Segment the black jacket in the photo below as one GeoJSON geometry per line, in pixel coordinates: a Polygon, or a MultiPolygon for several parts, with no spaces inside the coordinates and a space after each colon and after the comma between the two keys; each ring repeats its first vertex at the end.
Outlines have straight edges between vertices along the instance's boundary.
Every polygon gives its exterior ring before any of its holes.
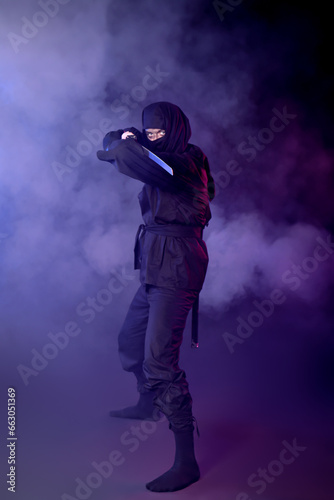
{"type": "Polygon", "coordinates": [[[140,269],[140,278],[142,283],[163,287],[201,290],[208,265],[208,255],[206,245],[201,236],[201,232],[211,217],[209,202],[212,196],[213,183],[206,156],[197,146],[188,143],[183,153],[158,152],[157,155],[173,169],[173,176],[161,168],[144,153],[140,142],[145,143],[140,132],[136,131],[138,142],[134,139],[120,139],[123,129],[106,135],[103,145],[106,150],[97,152],[98,159],[113,163],[119,172],[144,183],[143,188],[138,197],[145,225],[139,233],[136,248],[136,267],[140,269]],[[211,182],[209,187],[208,176],[211,182]]]}

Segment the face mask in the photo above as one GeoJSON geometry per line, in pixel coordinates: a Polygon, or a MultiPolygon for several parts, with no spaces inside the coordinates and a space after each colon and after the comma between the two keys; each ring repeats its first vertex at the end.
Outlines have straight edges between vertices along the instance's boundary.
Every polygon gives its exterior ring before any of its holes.
{"type": "Polygon", "coordinates": [[[144,108],[142,116],[143,122],[143,131],[147,148],[155,152],[181,153],[185,151],[191,134],[191,131],[188,118],[187,118],[179,107],[171,103],[165,102],[156,102],[144,108]],[[149,141],[146,137],[145,129],[156,129],[165,130],[166,132],[165,136],[155,140],[156,141],[149,141]]]}

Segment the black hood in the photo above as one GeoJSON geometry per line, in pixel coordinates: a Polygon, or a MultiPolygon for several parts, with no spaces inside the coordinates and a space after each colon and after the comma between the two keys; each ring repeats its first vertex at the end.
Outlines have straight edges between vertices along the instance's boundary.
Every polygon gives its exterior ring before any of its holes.
{"type": "Polygon", "coordinates": [[[154,141],[150,141],[146,139],[148,148],[154,152],[158,152],[183,153],[188,145],[188,142],[191,136],[191,130],[188,118],[186,116],[178,106],[168,102],[159,102],[151,104],[145,108],[142,113],[143,132],[144,138],[146,137],[145,130],[149,128],[166,130],[165,136],[154,141]]]}

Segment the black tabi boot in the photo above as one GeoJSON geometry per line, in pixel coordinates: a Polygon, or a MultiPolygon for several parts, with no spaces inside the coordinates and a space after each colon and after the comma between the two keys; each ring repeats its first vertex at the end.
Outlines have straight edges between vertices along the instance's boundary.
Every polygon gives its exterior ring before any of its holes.
{"type": "Polygon", "coordinates": [[[135,406],[131,406],[120,410],[113,410],[108,414],[112,417],[133,419],[148,420],[158,421],[160,418],[160,414],[157,408],[154,407],[153,402],[154,396],[154,392],[153,391],[141,393],[139,399],[135,406]]]}
{"type": "Polygon", "coordinates": [[[151,491],[158,492],[171,492],[183,489],[200,479],[200,471],[194,453],[194,444],[193,431],[187,431],[185,432],[174,432],[176,450],[175,455],[175,460],[173,466],[165,473],[146,485],[146,488],[151,491]]]}

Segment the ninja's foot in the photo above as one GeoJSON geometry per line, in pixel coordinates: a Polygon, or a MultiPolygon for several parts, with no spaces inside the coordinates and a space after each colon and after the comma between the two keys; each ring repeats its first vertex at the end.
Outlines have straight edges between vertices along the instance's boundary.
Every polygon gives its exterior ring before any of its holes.
{"type": "Polygon", "coordinates": [[[160,414],[157,408],[154,407],[153,403],[154,393],[141,393],[138,403],[134,406],[129,407],[119,410],[113,410],[108,414],[112,417],[132,419],[149,420],[158,421],[160,418],[160,414]]]}
{"type": "Polygon", "coordinates": [[[158,492],[171,492],[180,490],[185,488],[199,480],[200,476],[199,466],[196,461],[189,464],[181,464],[177,466],[174,466],[165,473],[149,483],[146,484],[146,488],[151,491],[158,492]]]}

